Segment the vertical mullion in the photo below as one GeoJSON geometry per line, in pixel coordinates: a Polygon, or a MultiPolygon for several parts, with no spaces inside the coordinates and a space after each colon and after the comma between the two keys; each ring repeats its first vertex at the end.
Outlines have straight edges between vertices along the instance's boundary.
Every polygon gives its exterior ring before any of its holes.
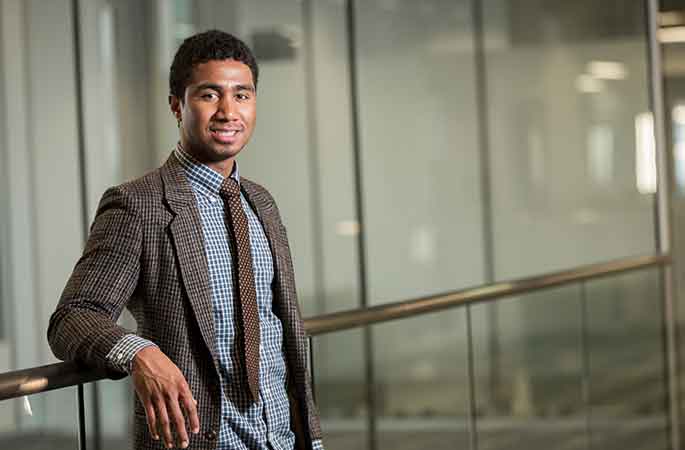
{"type": "Polygon", "coordinates": [[[325,310],[325,280],[323,238],[323,229],[322,194],[320,170],[318,123],[318,116],[316,98],[316,75],[314,65],[314,45],[312,0],[303,0],[301,9],[304,34],[304,68],[305,86],[309,86],[305,91],[305,105],[307,121],[309,160],[309,171],[311,182],[311,189],[312,225],[313,235],[311,241],[314,261],[313,270],[313,277],[316,308],[316,314],[323,314],[325,310]]]}
{"type": "MultiPolygon", "coordinates": [[[[88,234],[88,199],[86,165],[85,130],[83,73],[81,31],[80,0],[71,0],[72,21],[74,45],[74,64],[77,122],[79,171],[81,192],[82,237],[84,244],[88,234]]],[[[91,388],[92,421],[94,445],[95,450],[100,450],[102,436],[97,382],[93,382],[91,388]]],[[[85,450],[86,446],[85,411],[84,402],[84,386],[79,383],[78,388],[79,422],[79,449],[85,450]]]]}
{"type": "MultiPolygon", "coordinates": [[[[317,121],[318,117],[316,99],[316,75],[314,65],[313,7],[312,0],[303,0],[301,9],[304,40],[304,68],[305,86],[310,86],[306,91],[306,108],[309,156],[309,171],[311,182],[312,227],[313,235],[311,240],[312,244],[314,263],[313,267],[314,301],[317,314],[323,314],[325,310],[325,282],[323,232],[322,191],[320,173],[321,166],[318,149],[319,145],[318,125],[317,121]]],[[[310,373],[313,397],[316,402],[314,355],[314,343],[311,335],[309,339],[310,373]]]]}
{"type": "MultiPolygon", "coordinates": [[[[355,0],[346,0],[346,19],[348,43],[348,59],[350,86],[350,106],[354,159],[356,210],[359,232],[357,236],[357,244],[359,267],[360,305],[363,309],[369,306],[368,295],[366,249],[366,229],[364,217],[363,188],[359,108],[359,90],[357,74],[357,54],[355,0]]],[[[368,442],[369,450],[377,450],[375,378],[374,367],[372,331],[370,326],[364,326],[363,331],[363,338],[365,361],[366,394],[368,409],[368,442]]]]}
{"type": "MultiPolygon", "coordinates": [[[[665,112],[663,96],[661,50],[657,35],[658,19],[658,0],[646,0],[648,45],[650,102],[653,115],[658,187],[656,199],[657,225],[657,251],[668,255],[672,249],[671,241],[672,237],[671,190],[670,164],[666,149],[665,128],[665,112]]],[[[671,449],[680,449],[680,405],[678,376],[677,323],[676,325],[677,310],[675,282],[672,266],[665,266],[662,272],[663,292],[662,298],[666,366],[665,383],[667,383],[670,437],[671,449]]]]}
{"type": "MultiPolygon", "coordinates": [[[[476,104],[480,165],[481,200],[483,236],[484,272],[484,283],[489,284],[495,282],[492,204],[492,196],[490,178],[490,148],[488,118],[487,73],[485,54],[485,39],[483,9],[483,0],[471,0],[471,8],[473,32],[474,53],[476,104]]],[[[500,355],[499,338],[497,328],[497,303],[493,302],[484,305],[487,316],[487,346],[490,363],[488,382],[491,399],[497,410],[499,409],[500,375],[500,366],[499,361],[500,355]]],[[[468,363],[469,385],[469,410],[470,446],[471,450],[478,450],[477,407],[475,372],[475,360],[474,356],[471,313],[471,307],[467,306],[466,310],[467,316],[468,363]]]]}
{"type": "MultiPolygon", "coordinates": [[[[473,30],[476,96],[480,168],[482,220],[484,267],[484,284],[490,284],[495,282],[492,201],[492,196],[490,174],[490,147],[488,119],[487,72],[485,53],[485,39],[483,9],[482,0],[471,0],[471,6],[473,30]]],[[[489,376],[489,393],[497,411],[501,402],[499,396],[501,383],[500,378],[501,369],[500,364],[500,356],[501,352],[497,327],[498,320],[496,303],[485,304],[485,310],[487,315],[488,339],[488,350],[490,363],[489,376]]]]}

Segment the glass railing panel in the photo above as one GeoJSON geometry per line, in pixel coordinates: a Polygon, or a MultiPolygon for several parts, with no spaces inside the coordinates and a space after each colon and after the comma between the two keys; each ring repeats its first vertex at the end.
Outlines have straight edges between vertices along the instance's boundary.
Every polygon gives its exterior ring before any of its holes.
{"type": "Polygon", "coordinates": [[[374,325],[371,329],[373,346],[373,360],[376,432],[377,449],[422,450],[428,448],[435,450],[444,450],[469,447],[468,413],[469,409],[469,394],[466,313],[463,308],[447,311],[374,325]]]}
{"type": "MultiPolygon", "coordinates": [[[[105,380],[97,382],[97,403],[99,407],[100,450],[116,450],[133,448],[133,413],[134,391],[129,377],[119,381],[105,380]]],[[[95,425],[91,420],[88,425],[95,425]]]]}
{"type": "Polygon", "coordinates": [[[590,418],[590,428],[593,447],[610,450],[668,449],[667,418],[668,414],[663,333],[663,320],[661,270],[650,270],[589,282],[585,286],[587,305],[587,327],[590,418]]]}
{"type": "Polygon", "coordinates": [[[315,337],[312,341],[314,365],[315,395],[321,418],[324,435],[324,443],[327,450],[368,449],[369,435],[369,407],[366,378],[367,362],[363,329],[353,330],[315,337]]]}
{"type": "Polygon", "coordinates": [[[78,425],[77,388],[75,386],[10,400],[0,401],[0,448],[10,450],[32,450],[39,449],[62,450],[76,450],[78,446],[78,425]]]}
{"type": "Polygon", "coordinates": [[[582,378],[583,374],[582,317],[580,290],[578,286],[568,286],[501,300],[472,307],[475,390],[477,405],[477,431],[480,450],[501,450],[515,448],[534,450],[548,450],[552,441],[555,449],[587,449],[586,425],[582,378]]]}

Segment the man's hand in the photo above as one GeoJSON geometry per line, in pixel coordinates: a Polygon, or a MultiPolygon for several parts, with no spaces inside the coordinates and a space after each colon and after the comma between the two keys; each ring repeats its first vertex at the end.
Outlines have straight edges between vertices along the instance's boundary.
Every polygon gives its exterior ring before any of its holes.
{"type": "Polygon", "coordinates": [[[139,351],[134,358],[131,375],[137,395],[144,407],[150,432],[154,440],[159,440],[158,427],[160,428],[167,447],[172,448],[174,443],[171,426],[173,425],[179,441],[178,445],[184,449],[188,446],[189,440],[183,413],[181,407],[185,410],[192,433],[198,433],[200,427],[196,404],[187,382],[178,367],[158,348],[154,346],[149,346],[139,351]]]}

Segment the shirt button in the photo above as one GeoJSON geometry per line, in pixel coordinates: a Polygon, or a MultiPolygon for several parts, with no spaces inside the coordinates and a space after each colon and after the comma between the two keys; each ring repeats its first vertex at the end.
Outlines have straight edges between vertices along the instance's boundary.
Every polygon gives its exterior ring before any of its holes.
{"type": "Polygon", "coordinates": [[[205,438],[210,441],[214,441],[216,439],[217,435],[215,431],[214,430],[210,430],[206,432],[205,433],[205,438]]]}

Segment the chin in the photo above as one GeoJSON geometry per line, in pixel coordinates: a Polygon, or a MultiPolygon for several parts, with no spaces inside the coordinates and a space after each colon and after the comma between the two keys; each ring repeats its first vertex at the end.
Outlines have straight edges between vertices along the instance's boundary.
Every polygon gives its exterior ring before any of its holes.
{"type": "Polygon", "coordinates": [[[242,149],[242,148],[230,148],[228,149],[224,148],[215,150],[211,152],[216,162],[236,157],[242,149]]]}

